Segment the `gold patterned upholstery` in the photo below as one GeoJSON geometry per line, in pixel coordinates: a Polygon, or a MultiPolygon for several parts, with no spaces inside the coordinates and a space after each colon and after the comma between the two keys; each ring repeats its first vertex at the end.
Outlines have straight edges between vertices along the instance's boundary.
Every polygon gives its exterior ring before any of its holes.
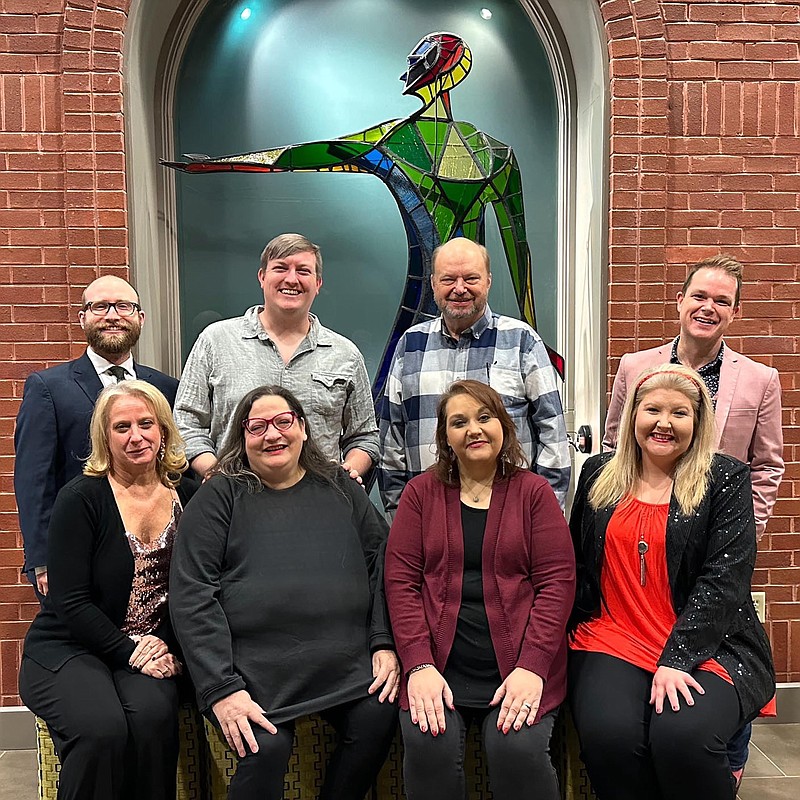
{"type": "MultiPolygon", "coordinates": [[[[177,800],[200,800],[205,796],[215,800],[225,800],[229,782],[236,769],[236,756],[228,747],[221,732],[202,717],[192,704],[183,704],[179,710],[180,752],[179,758],[177,800]],[[207,741],[207,753],[203,753],[202,740],[207,741]],[[204,723],[205,737],[202,736],[201,719],[204,723]]],[[[311,800],[317,796],[323,779],[325,766],[334,748],[335,736],[333,729],[317,715],[298,719],[293,751],[288,764],[284,792],[285,800],[311,800]]],[[[584,765],[580,762],[577,734],[568,711],[564,709],[556,722],[551,747],[553,758],[560,780],[562,800],[595,800],[584,765]]],[[[56,800],[60,765],[47,727],[43,720],[36,718],[39,783],[39,800],[56,800]]],[[[403,795],[401,735],[398,729],[386,761],[367,800],[402,800],[403,795]]],[[[485,757],[476,726],[472,726],[469,731],[465,764],[469,800],[493,800],[486,779],[485,757]]]]}
{"type": "Polygon", "coordinates": [[[52,739],[45,723],[41,718],[35,717],[37,740],[37,753],[39,800],[56,800],[59,775],[61,766],[55,751],[52,739]]]}
{"type": "Polygon", "coordinates": [[[562,800],[596,800],[584,765],[580,758],[580,748],[577,734],[568,707],[563,705],[555,725],[551,743],[551,751],[553,759],[559,778],[562,800]]]}
{"type": "MultiPolygon", "coordinates": [[[[176,800],[202,800],[206,782],[204,756],[201,740],[202,736],[201,716],[193,704],[186,703],[179,707],[179,755],[177,773],[177,783],[176,800]]],[[[37,751],[39,800],[56,800],[61,766],[53,744],[51,736],[44,720],[36,717],[37,751]]]]}
{"type": "MultiPolygon", "coordinates": [[[[334,748],[335,736],[333,729],[316,714],[298,719],[295,728],[295,742],[287,767],[284,786],[284,800],[310,800],[317,797],[323,781],[325,766],[334,748]]],[[[208,774],[210,794],[213,800],[223,800],[227,795],[227,788],[236,770],[237,756],[228,746],[221,731],[205,719],[205,728],[210,759],[208,774]]]]}
{"type": "MultiPolygon", "coordinates": [[[[335,734],[332,728],[316,714],[298,719],[295,729],[295,742],[285,778],[284,800],[312,800],[317,797],[323,781],[325,766],[335,746],[335,734]]],[[[210,788],[212,800],[225,800],[228,785],[236,767],[236,755],[227,747],[223,734],[207,720],[205,724],[211,763],[209,767],[210,788]]],[[[404,796],[402,773],[402,739],[398,728],[387,759],[367,800],[401,800],[404,796]]],[[[491,800],[492,796],[487,784],[483,751],[477,729],[473,726],[468,734],[465,766],[470,800],[491,800]]]]}

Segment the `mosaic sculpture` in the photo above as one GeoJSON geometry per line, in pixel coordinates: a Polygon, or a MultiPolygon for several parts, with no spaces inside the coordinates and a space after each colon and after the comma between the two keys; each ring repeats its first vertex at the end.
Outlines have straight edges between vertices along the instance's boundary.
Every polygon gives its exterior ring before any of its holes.
{"type": "MultiPolygon", "coordinates": [[[[450,91],[465,79],[472,66],[472,54],[466,42],[455,34],[439,32],[424,36],[408,57],[407,71],[400,78],[404,83],[403,93],[418,97],[423,107],[406,118],[388,121],[359,132],[331,140],[305,143],[216,158],[187,154],[188,162],[161,162],[167,166],[190,173],[206,173],[226,171],[264,173],[310,171],[365,173],[375,175],[388,187],[398,205],[408,240],[408,272],[402,300],[373,385],[373,397],[380,398],[397,340],[408,327],[438,314],[430,285],[432,253],[438,245],[460,235],[484,243],[486,207],[494,210],[521,318],[535,327],[530,254],[527,241],[520,170],[512,149],[469,123],[452,119],[450,91]]],[[[563,378],[563,359],[550,349],[551,360],[563,378]]]]}

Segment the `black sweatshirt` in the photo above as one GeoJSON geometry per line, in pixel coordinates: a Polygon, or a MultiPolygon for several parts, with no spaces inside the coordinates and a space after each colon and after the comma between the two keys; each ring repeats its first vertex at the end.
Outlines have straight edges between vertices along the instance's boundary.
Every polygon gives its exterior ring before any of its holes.
{"type": "Polygon", "coordinates": [[[372,680],[371,651],[393,647],[382,591],[382,565],[387,526],[361,487],[342,472],[334,487],[308,474],[290,489],[249,492],[241,482],[218,475],[202,486],[180,520],[170,575],[170,606],[173,623],[204,713],[214,702],[244,688],[276,724],[366,696],[372,680]]]}

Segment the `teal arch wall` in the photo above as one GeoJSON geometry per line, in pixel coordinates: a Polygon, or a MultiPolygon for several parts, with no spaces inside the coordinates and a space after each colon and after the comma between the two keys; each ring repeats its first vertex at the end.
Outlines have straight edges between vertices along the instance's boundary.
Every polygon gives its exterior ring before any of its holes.
{"type": "MultiPolygon", "coordinates": [[[[549,343],[556,344],[558,113],[550,66],[535,28],[515,0],[483,3],[493,12],[490,21],[480,17],[481,3],[466,4],[461,0],[211,0],[194,28],[184,56],[176,88],[174,112],[175,153],[228,154],[339,136],[416,111],[420,101],[401,95],[405,58],[423,34],[443,30],[455,32],[468,42],[475,57],[472,72],[451,94],[454,118],[467,120],[514,148],[523,176],[528,238],[531,247],[538,328],[549,343]]],[[[376,370],[396,312],[406,273],[406,241],[399,213],[386,187],[374,176],[331,173],[176,175],[183,359],[203,326],[216,319],[237,315],[262,297],[256,278],[259,252],[271,237],[287,230],[300,232],[323,246],[324,285],[313,309],[325,324],[353,339],[364,353],[371,376],[376,370]]],[[[487,215],[487,240],[494,271],[490,303],[494,311],[519,316],[492,214],[487,215]]]]}

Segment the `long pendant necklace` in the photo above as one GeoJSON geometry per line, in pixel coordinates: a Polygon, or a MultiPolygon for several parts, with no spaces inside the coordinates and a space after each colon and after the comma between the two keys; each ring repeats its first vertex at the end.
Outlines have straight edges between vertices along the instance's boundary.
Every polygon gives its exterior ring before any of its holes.
{"type": "MultiPolygon", "coordinates": [[[[637,551],[639,556],[640,574],[640,586],[646,587],[646,563],[645,556],[649,549],[648,543],[645,539],[645,534],[644,529],[640,529],[639,539],[637,543],[637,551]]],[[[673,482],[670,482],[655,505],[661,505],[672,490],[673,482]]]]}
{"type": "Polygon", "coordinates": [[[642,587],[646,587],[646,570],[645,555],[649,548],[648,544],[644,539],[644,533],[643,530],[640,534],[640,538],[638,544],[638,550],[640,562],[640,583],[642,587]]]}

